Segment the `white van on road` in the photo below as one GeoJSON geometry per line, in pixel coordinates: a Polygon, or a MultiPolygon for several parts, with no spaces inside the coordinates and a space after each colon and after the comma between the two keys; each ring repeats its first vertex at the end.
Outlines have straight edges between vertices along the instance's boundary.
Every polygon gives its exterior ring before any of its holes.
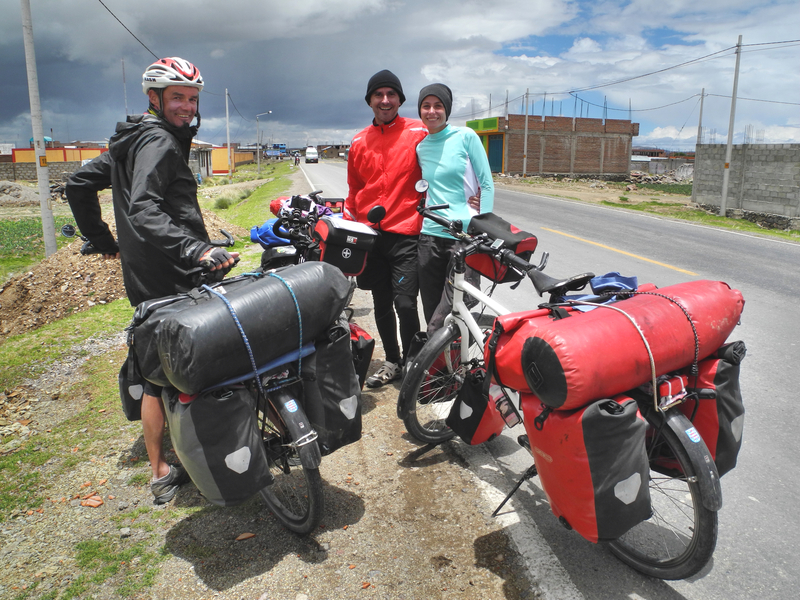
{"type": "Polygon", "coordinates": [[[314,147],[308,147],[305,152],[305,163],[318,163],[318,159],[319,157],[317,149],[314,147]]]}

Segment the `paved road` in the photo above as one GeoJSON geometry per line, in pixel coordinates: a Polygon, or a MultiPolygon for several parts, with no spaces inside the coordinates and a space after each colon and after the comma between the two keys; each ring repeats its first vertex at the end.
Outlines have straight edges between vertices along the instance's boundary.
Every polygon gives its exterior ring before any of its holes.
{"type": "MultiPolygon", "coordinates": [[[[551,253],[547,273],[562,276],[591,270],[597,274],[615,271],[663,286],[695,279],[723,280],[742,291],[746,301],[742,322],[730,339],[744,339],[748,347],[741,383],[747,412],[743,447],[737,468],[722,479],[724,503],[720,516],[720,533],[713,564],[690,581],[663,582],[646,578],[619,563],[601,546],[595,546],[561,527],[553,517],[536,479],[524,485],[512,503],[518,514],[506,517],[508,530],[514,536],[535,577],[545,581],[547,597],[687,599],[697,600],[795,597],[800,586],[800,513],[797,509],[800,437],[791,429],[799,381],[796,365],[800,364],[800,245],[767,238],[730,232],[652,216],[499,189],[496,198],[496,212],[539,237],[540,248],[551,253]]],[[[465,450],[475,471],[485,478],[489,495],[507,490],[531,462],[514,441],[522,431],[520,426],[482,448],[465,450]]],[[[308,178],[327,195],[346,195],[345,166],[342,162],[303,166],[308,178]]],[[[514,292],[502,288],[494,296],[514,310],[529,308],[541,301],[527,282],[514,292]]]]}
{"type": "MultiPolygon", "coordinates": [[[[747,412],[743,447],[737,468],[722,479],[724,505],[720,515],[720,535],[712,566],[691,581],[663,583],[646,579],[621,566],[600,547],[592,547],[555,523],[538,491],[519,496],[517,508],[530,514],[574,583],[586,598],[639,597],[645,598],[736,599],[794,597],[800,586],[800,554],[797,541],[800,528],[796,497],[798,490],[798,435],[790,428],[799,379],[794,365],[800,364],[800,271],[800,245],[568,201],[499,190],[496,202],[496,212],[538,236],[541,248],[552,253],[547,271],[554,275],[568,275],[589,270],[599,274],[614,270],[662,286],[694,279],[722,280],[741,290],[747,303],[740,323],[730,338],[746,340],[748,356],[743,364],[741,384],[747,412]]],[[[510,442],[487,446],[512,477],[526,468],[531,461],[510,442]]],[[[515,310],[529,307],[539,300],[520,289],[515,294],[504,290],[496,296],[515,310]]]]}

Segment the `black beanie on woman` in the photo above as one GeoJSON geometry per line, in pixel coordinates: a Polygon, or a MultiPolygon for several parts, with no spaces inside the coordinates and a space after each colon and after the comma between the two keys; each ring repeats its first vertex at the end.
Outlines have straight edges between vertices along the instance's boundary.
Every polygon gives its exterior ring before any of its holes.
{"type": "Polygon", "coordinates": [[[452,92],[450,88],[444,84],[440,83],[434,83],[422,88],[419,95],[418,104],[418,113],[421,118],[421,106],[424,98],[431,95],[436,97],[441,101],[444,106],[446,115],[446,120],[448,120],[451,113],[452,105],[452,92]]]}
{"type": "Polygon", "coordinates": [[[368,83],[365,99],[369,106],[372,94],[378,89],[384,87],[389,87],[393,89],[398,93],[401,106],[406,100],[403,91],[402,86],[398,77],[388,70],[384,70],[377,73],[371,77],[368,83]]]}

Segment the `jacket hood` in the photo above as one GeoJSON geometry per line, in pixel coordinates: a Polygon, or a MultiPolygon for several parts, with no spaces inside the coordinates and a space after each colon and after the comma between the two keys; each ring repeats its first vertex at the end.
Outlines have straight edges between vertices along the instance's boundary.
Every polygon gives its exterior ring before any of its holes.
{"type": "Polygon", "coordinates": [[[125,122],[117,122],[115,134],[109,139],[109,151],[116,161],[125,156],[133,143],[145,132],[154,128],[160,128],[169,132],[183,145],[190,145],[197,132],[197,127],[185,125],[179,129],[157,116],[145,113],[145,114],[128,116],[125,122]]]}

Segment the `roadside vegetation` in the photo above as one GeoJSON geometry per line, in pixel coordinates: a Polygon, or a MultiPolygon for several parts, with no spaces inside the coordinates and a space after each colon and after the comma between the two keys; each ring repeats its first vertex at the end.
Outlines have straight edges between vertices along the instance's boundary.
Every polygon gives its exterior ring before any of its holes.
{"type": "MultiPolygon", "coordinates": [[[[95,357],[84,352],[74,357],[84,376],[71,387],[63,386],[58,393],[58,401],[74,410],[67,420],[27,437],[11,434],[0,438],[0,524],[16,518],[36,518],[37,513],[46,516],[76,498],[67,496],[57,489],[76,470],[117,448],[127,466],[127,486],[148,487],[150,475],[141,435],[141,424],[128,422],[119,408],[118,372],[125,355],[124,347],[95,357]]],[[[93,597],[108,589],[115,598],[140,597],[155,582],[160,563],[170,555],[156,535],[123,537],[118,530],[129,528],[147,533],[179,521],[201,508],[173,506],[160,510],[148,504],[130,508],[112,517],[117,529],[94,539],[77,542],[71,555],[77,570],[69,585],[42,595],[37,583],[19,589],[15,599],[38,598],[67,599],[93,597]]],[[[25,380],[45,374],[54,363],[67,357],[73,345],[93,337],[102,338],[119,332],[130,322],[131,308],[126,298],[66,317],[25,334],[10,337],[0,344],[0,400],[11,405],[25,380]]],[[[247,229],[270,218],[269,203],[291,186],[289,161],[261,165],[261,178],[270,180],[256,189],[223,196],[230,199],[225,208],[215,208],[216,198],[202,199],[204,191],[228,183],[227,177],[207,179],[198,191],[202,206],[219,214],[226,221],[247,229]]],[[[9,219],[0,217],[0,287],[10,276],[45,258],[40,218],[9,219]]],[[[256,164],[238,168],[233,182],[244,183],[258,179],[256,164]]],[[[75,223],[70,216],[56,216],[56,231],[65,223],[75,223]]],[[[257,265],[260,251],[249,259],[257,265]]],[[[68,241],[59,235],[59,247],[68,241]]],[[[249,238],[239,240],[248,248],[249,238]]],[[[29,418],[16,416],[23,424],[29,418]]]]}
{"type": "MultiPolygon", "coordinates": [[[[25,217],[17,219],[0,219],[0,285],[8,279],[12,273],[23,271],[26,267],[39,261],[45,256],[45,248],[42,233],[42,221],[40,217],[25,217]]],[[[59,248],[70,241],[60,235],[60,228],[65,224],[73,222],[70,216],[55,216],[56,241],[59,248]]]]}

